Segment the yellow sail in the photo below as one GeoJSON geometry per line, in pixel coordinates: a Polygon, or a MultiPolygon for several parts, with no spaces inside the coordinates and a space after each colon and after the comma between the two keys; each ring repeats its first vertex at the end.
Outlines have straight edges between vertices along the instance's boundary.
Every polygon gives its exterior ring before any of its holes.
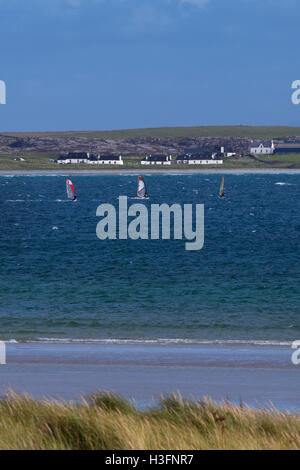
{"type": "Polygon", "coordinates": [[[219,196],[222,197],[224,192],[224,175],[222,178],[222,182],[221,184],[219,196]]]}

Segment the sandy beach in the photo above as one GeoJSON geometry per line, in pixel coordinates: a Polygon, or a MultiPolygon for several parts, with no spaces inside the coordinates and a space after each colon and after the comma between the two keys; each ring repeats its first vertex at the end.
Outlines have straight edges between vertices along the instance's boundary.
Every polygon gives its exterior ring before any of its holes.
{"type": "Polygon", "coordinates": [[[216,345],[179,345],[135,343],[105,344],[94,344],[79,343],[61,344],[31,343],[7,344],[7,364],[0,367],[0,393],[4,394],[10,388],[17,392],[27,392],[37,399],[43,397],[74,400],[99,390],[113,391],[135,401],[139,408],[145,408],[156,403],[160,395],[179,391],[183,397],[198,399],[207,396],[220,401],[226,398],[235,404],[246,403],[255,407],[267,405],[271,402],[280,410],[299,411],[300,405],[298,390],[300,385],[299,368],[291,363],[291,346],[216,345]]]}
{"type": "Polygon", "coordinates": [[[265,169],[220,169],[219,170],[213,169],[187,169],[183,170],[167,169],[157,169],[149,170],[142,168],[138,170],[118,170],[120,169],[113,170],[109,169],[109,170],[71,170],[66,169],[48,170],[32,170],[28,171],[24,170],[0,170],[0,176],[48,176],[57,175],[55,176],[76,175],[93,176],[100,175],[136,175],[140,174],[147,175],[193,175],[200,174],[205,175],[220,174],[233,174],[237,175],[248,174],[287,174],[291,175],[296,174],[300,174],[300,169],[283,169],[277,168],[265,169]]]}

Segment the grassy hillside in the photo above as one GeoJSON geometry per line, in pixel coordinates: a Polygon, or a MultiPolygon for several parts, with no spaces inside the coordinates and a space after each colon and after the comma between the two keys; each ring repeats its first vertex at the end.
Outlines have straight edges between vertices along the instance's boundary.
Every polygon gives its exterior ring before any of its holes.
{"type": "Polygon", "coordinates": [[[87,450],[141,450],[220,449],[300,449],[300,416],[266,409],[257,410],[234,406],[227,403],[218,406],[207,399],[201,402],[184,401],[181,397],[173,395],[162,400],[159,407],[140,412],[123,398],[105,393],[97,393],[82,403],[37,402],[26,396],[21,398],[16,396],[3,398],[0,402],[0,450],[18,449],[27,450],[58,450],[62,449],[87,450]]]}
{"type": "Polygon", "coordinates": [[[4,133],[8,135],[25,137],[28,136],[40,136],[55,137],[72,136],[108,139],[123,139],[143,137],[165,138],[186,137],[200,137],[204,136],[215,137],[239,137],[265,139],[290,136],[300,136],[300,127],[272,126],[201,126],[197,127],[167,127],[139,129],[112,130],[100,131],[78,131],[29,133],[4,133]]]}

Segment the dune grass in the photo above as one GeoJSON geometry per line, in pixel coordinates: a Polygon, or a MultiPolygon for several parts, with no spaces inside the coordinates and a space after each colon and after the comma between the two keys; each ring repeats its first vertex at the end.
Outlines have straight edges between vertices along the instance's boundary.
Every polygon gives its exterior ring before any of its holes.
{"type": "Polygon", "coordinates": [[[35,401],[28,395],[19,396],[11,394],[0,400],[0,449],[51,450],[67,449],[84,450],[139,450],[222,449],[300,449],[300,416],[279,412],[272,408],[255,410],[251,408],[234,406],[228,403],[218,405],[207,399],[200,401],[184,401],[178,394],[163,398],[159,406],[145,411],[139,411],[123,398],[113,394],[99,392],[78,403],[51,401],[35,401]]]}

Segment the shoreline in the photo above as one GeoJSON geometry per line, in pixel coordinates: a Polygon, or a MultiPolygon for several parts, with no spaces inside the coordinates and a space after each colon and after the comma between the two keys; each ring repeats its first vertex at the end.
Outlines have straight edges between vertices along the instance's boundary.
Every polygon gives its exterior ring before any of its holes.
{"type": "Polygon", "coordinates": [[[193,345],[81,344],[7,343],[6,348],[6,365],[0,366],[0,393],[5,394],[9,388],[18,393],[30,393],[36,400],[44,397],[61,398],[68,401],[76,400],[79,395],[87,395],[97,390],[105,390],[118,393],[128,399],[133,399],[141,410],[146,408],[150,402],[157,402],[161,394],[168,394],[178,390],[184,398],[210,396],[213,400],[220,401],[228,399],[233,403],[238,404],[241,398],[246,403],[257,408],[271,402],[280,410],[300,411],[300,399],[297,391],[300,385],[299,369],[291,361],[292,348],[287,346],[254,346],[193,345]]]}
{"type": "Polygon", "coordinates": [[[138,170],[133,169],[119,170],[106,169],[102,170],[72,170],[68,171],[58,170],[0,170],[0,176],[59,176],[74,175],[91,176],[114,175],[118,176],[131,175],[178,175],[192,175],[201,174],[205,175],[214,174],[233,174],[237,175],[250,174],[300,174],[300,169],[290,169],[276,168],[268,169],[248,168],[246,169],[209,169],[205,170],[199,169],[174,170],[176,169],[162,170],[159,169],[147,170],[142,169],[138,170]]]}

